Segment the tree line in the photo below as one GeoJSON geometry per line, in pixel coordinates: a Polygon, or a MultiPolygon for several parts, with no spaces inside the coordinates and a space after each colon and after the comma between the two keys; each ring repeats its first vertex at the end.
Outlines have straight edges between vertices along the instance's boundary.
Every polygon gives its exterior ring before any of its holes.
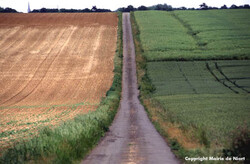
{"type": "MultiPolygon", "coordinates": [[[[59,13],[57,12],[62,13],[82,13],[99,12],[111,12],[111,10],[109,9],[100,9],[95,6],[94,6],[90,9],[87,8],[83,9],[63,9],[65,8],[59,9],[43,8],[39,9],[35,9],[29,12],[32,13],[59,13]]],[[[0,7],[0,13],[19,13],[14,9],[8,8],[4,8],[0,7]]]]}
{"type": "Polygon", "coordinates": [[[84,8],[86,9],[63,9],[65,8],[61,9],[50,9],[44,8],[40,9],[36,9],[30,12],[33,13],[58,13],[56,12],[65,13],[82,13],[97,12],[111,12],[111,10],[109,9],[100,9],[95,6],[93,6],[92,9],[84,8]]]}
{"type": "MultiPolygon", "coordinates": [[[[184,7],[174,8],[170,5],[164,4],[159,4],[147,7],[142,5],[137,8],[130,5],[126,7],[119,8],[115,11],[127,12],[134,11],[156,10],[170,11],[177,10],[202,10],[221,9],[250,9],[250,6],[247,4],[238,6],[234,4],[229,7],[228,7],[225,5],[221,6],[220,8],[216,7],[212,7],[207,5],[206,3],[202,3],[200,6],[200,8],[188,8],[184,7]]],[[[77,13],[96,12],[111,12],[111,10],[109,9],[99,9],[95,6],[93,6],[92,9],[84,8],[86,9],[51,9],[47,8],[35,9],[30,12],[33,13],[55,13],[59,12],[64,13],[77,13]]],[[[0,13],[16,13],[18,12],[14,9],[10,8],[9,7],[5,8],[0,7],[0,13]]]]}
{"type": "Polygon", "coordinates": [[[117,11],[125,12],[136,11],[154,10],[172,11],[175,10],[203,10],[220,9],[250,9],[250,6],[247,4],[238,6],[233,4],[229,7],[228,7],[225,5],[221,6],[220,8],[216,7],[212,7],[207,5],[206,3],[202,3],[200,6],[200,8],[188,8],[184,7],[174,8],[170,5],[164,4],[159,4],[147,7],[142,5],[137,8],[136,8],[131,5],[127,6],[126,8],[124,7],[118,9],[117,11]]]}
{"type": "Polygon", "coordinates": [[[9,7],[5,8],[0,7],[0,13],[16,13],[18,12],[14,9],[10,8],[9,7]]]}

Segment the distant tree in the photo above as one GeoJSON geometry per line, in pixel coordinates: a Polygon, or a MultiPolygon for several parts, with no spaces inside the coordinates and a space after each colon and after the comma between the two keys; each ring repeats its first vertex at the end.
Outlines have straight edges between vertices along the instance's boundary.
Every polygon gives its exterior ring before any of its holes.
{"type": "Polygon", "coordinates": [[[248,4],[244,4],[246,5],[235,6],[237,5],[233,6],[233,5],[229,8],[232,9],[249,9],[250,7],[248,4]]]}
{"type": "Polygon", "coordinates": [[[135,8],[131,5],[130,5],[125,8],[123,7],[118,9],[118,11],[124,12],[128,12],[138,10],[135,8]]]}
{"type": "Polygon", "coordinates": [[[228,7],[224,4],[225,5],[221,6],[220,10],[221,9],[227,9],[228,7]]]}
{"type": "Polygon", "coordinates": [[[4,8],[0,7],[0,13],[4,11],[4,8]]]}
{"type": "Polygon", "coordinates": [[[187,10],[187,8],[185,7],[181,7],[177,8],[172,8],[172,10],[187,10]]]}
{"type": "Polygon", "coordinates": [[[136,9],[139,10],[148,10],[148,8],[147,7],[142,5],[143,6],[140,6],[136,9]]]}
{"type": "Polygon", "coordinates": [[[125,8],[123,6],[122,8],[118,8],[117,11],[124,12],[125,10],[125,8]]]}
{"type": "Polygon", "coordinates": [[[91,12],[91,10],[87,8],[86,8],[81,11],[83,12],[91,12]]]}
{"type": "Polygon", "coordinates": [[[135,8],[131,5],[130,5],[126,8],[127,12],[134,11],[135,11],[135,8]]]}
{"type": "Polygon", "coordinates": [[[67,11],[68,10],[63,8],[58,11],[63,13],[67,11]]]}
{"type": "Polygon", "coordinates": [[[92,12],[96,12],[97,11],[97,7],[95,6],[93,6],[91,10],[92,12]]]}
{"type": "MultiPolygon", "coordinates": [[[[41,13],[55,13],[60,11],[57,9],[52,9],[42,8],[38,11],[41,13]]],[[[32,12],[37,12],[37,10],[33,10],[32,12]]]]}
{"type": "Polygon", "coordinates": [[[187,10],[187,8],[185,7],[180,7],[180,10],[187,10]]]}
{"type": "Polygon", "coordinates": [[[218,9],[220,8],[214,7],[209,6],[207,9],[207,10],[211,10],[218,9]]]}
{"type": "Polygon", "coordinates": [[[155,11],[156,10],[164,10],[164,9],[163,5],[160,4],[156,5],[155,11]]]}
{"type": "Polygon", "coordinates": [[[30,12],[32,13],[39,13],[41,11],[37,9],[35,9],[30,12]]]}
{"type": "Polygon", "coordinates": [[[156,4],[155,10],[160,10],[171,11],[172,10],[172,6],[165,4],[158,4],[157,6],[156,4]]]}
{"type": "Polygon", "coordinates": [[[46,13],[47,11],[47,9],[45,8],[41,8],[40,11],[42,13],[46,13]]]}
{"type": "Polygon", "coordinates": [[[237,7],[240,9],[243,9],[244,7],[245,6],[241,5],[237,7]]]}
{"type": "Polygon", "coordinates": [[[97,9],[96,12],[111,12],[111,10],[107,9],[97,9]]]}
{"type": "Polygon", "coordinates": [[[37,10],[39,9],[35,9],[31,12],[34,13],[52,13],[56,12],[67,13],[79,13],[94,12],[111,12],[111,10],[107,9],[99,9],[95,6],[93,6],[92,9],[90,9],[86,8],[81,10],[73,9],[64,9],[64,8],[59,10],[57,9],[50,9],[44,8],[37,10]]]}
{"type": "Polygon", "coordinates": [[[232,9],[238,9],[239,7],[234,4],[229,8],[232,9]]]}
{"type": "Polygon", "coordinates": [[[48,11],[52,13],[55,13],[60,11],[57,9],[49,9],[48,11]]]}
{"type": "Polygon", "coordinates": [[[202,3],[200,6],[200,9],[203,10],[207,10],[208,9],[208,5],[207,7],[206,3],[202,3]]]}
{"type": "Polygon", "coordinates": [[[14,9],[8,7],[4,9],[5,8],[0,7],[0,12],[3,13],[16,13],[18,12],[14,9]]]}
{"type": "Polygon", "coordinates": [[[81,10],[71,9],[60,9],[59,12],[64,13],[76,13],[83,12],[81,10]]]}
{"type": "Polygon", "coordinates": [[[243,8],[248,9],[250,8],[250,5],[246,4],[243,6],[243,8]]]}
{"type": "Polygon", "coordinates": [[[5,12],[10,13],[16,13],[18,12],[14,9],[10,8],[6,7],[8,8],[5,8],[5,12]]]}

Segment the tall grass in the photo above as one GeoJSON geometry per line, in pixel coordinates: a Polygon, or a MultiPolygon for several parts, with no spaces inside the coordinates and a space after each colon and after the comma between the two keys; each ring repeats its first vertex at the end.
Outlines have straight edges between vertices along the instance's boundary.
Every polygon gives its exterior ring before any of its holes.
{"type": "Polygon", "coordinates": [[[113,83],[105,98],[101,102],[97,110],[84,115],[80,115],[73,119],[65,122],[53,129],[47,127],[41,130],[38,135],[33,138],[29,140],[22,141],[18,143],[14,146],[5,151],[1,157],[0,162],[5,164],[8,163],[22,163],[26,162],[37,163],[72,163],[76,161],[80,160],[96,145],[99,140],[105,133],[108,129],[113,119],[118,108],[121,94],[122,63],[122,14],[118,12],[119,20],[118,31],[117,48],[114,63],[115,67],[114,70],[114,78],[113,83]]]}

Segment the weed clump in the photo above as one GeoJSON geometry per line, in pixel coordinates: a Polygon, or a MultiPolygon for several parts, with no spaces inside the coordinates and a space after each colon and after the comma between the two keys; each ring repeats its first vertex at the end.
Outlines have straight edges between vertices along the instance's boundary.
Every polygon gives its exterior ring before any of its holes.
{"type": "Polygon", "coordinates": [[[244,157],[246,158],[246,162],[248,161],[249,163],[250,151],[250,131],[246,124],[245,126],[240,126],[235,129],[232,133],[231,135],[232,139],[231,141],[228,149],[224,149],[223,152],[224,156],[244,157]]]}

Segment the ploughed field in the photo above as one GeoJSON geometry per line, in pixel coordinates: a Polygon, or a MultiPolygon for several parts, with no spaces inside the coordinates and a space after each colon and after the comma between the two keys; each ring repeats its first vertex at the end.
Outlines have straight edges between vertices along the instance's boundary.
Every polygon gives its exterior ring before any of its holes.
{"type": "Polygon", "coordinates": [[[96,109],[102,97],[104,97],[111,85],[113,80],[113,61],[116,48],[118,16],[114,13],[96,14],[98,13],[90,14],[49,14],[45,14],[1,14],[0,17],[0,118],[0,150],[19,140],[20,138],[24,139],[35,134],[40,127],[56,125],[65,120],[73,118],[79,114],[83,114],[96,109]]]}
{"type": "MultiPolygon", "coordinates": [[[[140,31],[140,41],[143,50],[141,54],[145,57],[147,65],[147,76],[153,85],[155,90],[149,98],[144,100],[148,106],[149,112],[152,116],[152,121],[157,121],[161,128],[167,132],[170,138],[174,138],[178,140],[181,145],[188,150],[192,150],[196,148],[211,148],[203,152],[206,154],[212,154],[221,155],[223,149],[229,149],[233,151],[232,144],[240,144],[240,142],[232,141],[237,137],[243,140],[242,136],[249,134],[250,100],[250,26],[250,22],[248,18],[250,15],[250,10],[203,10],[201,11],[174,11],[170,12],[156,11],[146,11],[134,13],[137,24],[140,31]],[[238,134],[242,132],[241,136],[238,134]]],[[[237,146],[243,145],[234,145],[236,152],[237,146]]]]}

